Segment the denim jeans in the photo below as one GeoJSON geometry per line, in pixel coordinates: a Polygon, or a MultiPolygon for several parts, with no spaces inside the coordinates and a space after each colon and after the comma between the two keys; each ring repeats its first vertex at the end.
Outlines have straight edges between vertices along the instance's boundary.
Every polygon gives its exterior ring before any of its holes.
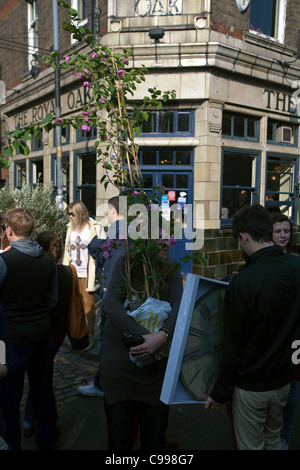
{"type": "Polygon", "coordinates": [[[21,450],[21,442],[20,405],[23,393],[25,374],[27,372],[32,402],[36,412],[37,422],[39,430],[36,436],[36,441],[40,450],[54,450],[57,439],[55,395],[53,389],[53,373],[51,349],[52,342],[51,338],[44,341],[27,345],[13,344],[14,358],[14,364],[10,372],[3,381],[1,389],[1,394],[2,410],[6,428],[5,437],[6,442],[12,450],[21,450]]]}
{"type": "Polygon", "coordinates": [[[287,402],[283,411],[283,426],[281,432],[281,438],[289,442],[291,438],[294,427],[296,417],[298,408],[298,393],[297,382],[293,381],[291,385],[290,391],[287,400],[287,402]]]}

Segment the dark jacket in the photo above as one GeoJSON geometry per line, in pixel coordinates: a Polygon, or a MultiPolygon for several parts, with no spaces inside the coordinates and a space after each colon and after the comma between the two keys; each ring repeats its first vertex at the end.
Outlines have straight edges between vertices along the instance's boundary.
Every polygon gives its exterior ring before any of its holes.
{"type": "Polygon", "coordinates": [[[291,359],[292,351],[291,346],[293,341],[300,338],[300,257],[283,253],[280,246],[261,248],[250,257],[242,271],[234,277],[226,291],[224,306],[224,328],[225,342],[219,378],[210,395],[216,402],[224,402],[231,399],[234,386],[251,391],[264,391],[276,389],[290,382],[293,365],[291,359]]]}
{"type": "Polygon", "coordinates": [[[0,270],[1,274],[0,289],[0,304],[4,311],[9,332],[12,344],[29,344],[44,340],[50,337],[51,333],[51,326],[49,313],[53,309],[57,302],[57,269],[53,257],[47,253],[35,242],[27,238],[24,238],[10,244],[11,248],[0,255],[0,270]]]}
{"type": "Polygon", "coordinates": [[[112,223],[109,227],[107,233],[107,238],[104,240],[95,238],[89,243],[88,248],[89,253],[95,260],[95,264],[96,274],[98,277],[101,285],[100,290],[100,296],[102,297],[106,289],[108,288],[112,274],[113,269],[116,262],[125,252],[125,224],[123,218],[112,223]],[[112,241],[113,248],[109,251],[103,249],[103,245],[108,242],[108,239],[112,241]],[[105,251],[110,254],[107,259],[102,255],[105,251]]]}

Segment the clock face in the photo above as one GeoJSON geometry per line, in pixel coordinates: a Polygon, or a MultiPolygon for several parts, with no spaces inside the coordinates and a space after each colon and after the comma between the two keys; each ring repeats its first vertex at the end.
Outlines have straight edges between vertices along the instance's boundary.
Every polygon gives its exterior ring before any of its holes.
{"type": "Polygon", "coordinates": [[[245,11],[248,7],[249,6],[250,0],[236,0],[236,3],[239,10],[241,12],[245,11]]]}
{"type": "Polygon", "coordinates": [[[213,288],[199,298],[195,305],[187,339],[180,372],[180,377],[186,389],[196,400],[205,401],[213,387],[217,377],[223,346],[224,337],[223,334],[223,308],[226,286],[222,285],[213,288]]]}

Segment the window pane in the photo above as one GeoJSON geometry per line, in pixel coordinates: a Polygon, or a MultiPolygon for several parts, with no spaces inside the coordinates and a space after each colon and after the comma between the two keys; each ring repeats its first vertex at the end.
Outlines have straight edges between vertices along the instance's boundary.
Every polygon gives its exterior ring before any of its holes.
{"type": "Polygon", "coordinates": [[[267,140],[275,140],[274,133],[274,121],[273,121],[269,119],[268,118],[267,133],[267,140]]]}
{"type": "Polygon", "coordinates": [[[16,165],[16,186],[19,187],[26,183],[26,166],[25,162],[23,162],[16,165]]]}
{"type": "Polygon", "coordinates": [[[238,188],[232,188],[228,189],[224,188],[222,192],[222,218],[230,218],[235,216],[239,209],[247,205],[252,204],[252,194],[250,190],[246,190],[238,188]]]}
{"type": "Polygon", "coordinates": [[[143,121],[142,126],[142,133],[156,133],[157,131],[157,112],[150,112],[149,111],[148,116],[149,114],[148,121],[143,121]]]}
{"type": "Polygon", "coordinates": [[[293,192],[293,182],[294,164],[294,160],[284,160],[279,158],[277,159],[272,158],[268,160],[267,183],[267,191],[271,191],[291,193],[293,192]]]}
{"type": "Polygon", "coordinates": [[[159,133],[173,133],[174,129],[173,120],[174,122],[174,113],[171,111],[161,111],[159,117],[159,133]]]}
{"type": "Polygon", "coordinates": [[[223,186],[232,186],[232,188],[223,188],[222,193],[222,208],[225,208],[223,218],[232,217],[242,205],[251,203],[252,194],[250,188],[254,186],[253,177],[253,164],[255,160],[253,156],[228,153],[224,154],[223,173],[223,186]]]}
{"type": "Polygon", "coordinates": [[[251,0],[250,23],[250,29],[264,34],[270,36],[274,37],[274,31],[276,12],[276,0],[251,0]]]}
{"type": "Polygon", "coordinates": [[[182,188],[188,188],[188,175],[176,175],[176,187],[177,189],[182,188]]]}
{"type": "Polygon", "coordinates": [[[252,187],[252,164],[253,158],[245,155],[233,154],[224,154],[223,179],[223,185],[228,186],[245,186],[252,187]]]}
{"type": "Polygon", "coordinates": [[[159,164],[162,165],[173,165],[173,151],[171,150],[161,150],[159,153],[159,164]]]}
{"type": "Polygon", "coordinates": [[[153,187],[153,175],[151,174],[143,174],[143,177],[144,189],[148,189],[153,187]]]}
{"type": "Polygon", "coordinates": [[[172,188],[174,187],[173,180],[173,175],[171,174],[163,174],[162,177],[162,185],[166,188],[174,189],[172,188]]]}
{"type": "Polygon", "coordinates": [[[235,115],[234,118],[234,136],[237,137],[245,137],[245,117],[243,116],[235,115]]]}
{"type": "Polygon", "coordinates": [[[225,112],[223,113],[222,130],[222,135],[232,136],[232,114],[225,112]]]}
{"type": "Polygon", "coordinates": [[[190,129],[190,113],[186,112],[178,112],[178,132],[188,132],[190,129]]]}
{"type": "Polygon", "coordinates": [[[96,157],[93,153],[92,155],[84,155],[81,159],[81,184],[96,184],[96,167],[95,160],[96,162],[96,157]]]}
{"type": "Polygon", "coordinates": [[[142,162],[140,162],[144,165],[156,165],[156,151],[154,150],[143,150],[142,153],[142,162]]]}
{"type": "Polygon", "coordinates": [[[188,150],[178,150],[177,152],[176,150],[175,161],[176,159],[175,164],[178,165],[190,165],[191,163],[191,152],[188,150]]]}
{"type": "Polygon", "coordinates": [[[255,132],[255,127],[257,120],[256,118],[249,117],[247,120],[248,127],[247,128],[247,137],[251,137],[252,138],[256,137],[255,132]]]}

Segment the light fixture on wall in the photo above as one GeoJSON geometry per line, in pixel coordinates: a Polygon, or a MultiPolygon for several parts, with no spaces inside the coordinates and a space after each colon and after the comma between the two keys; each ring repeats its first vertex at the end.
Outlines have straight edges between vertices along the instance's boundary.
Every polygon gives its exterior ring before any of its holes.
{"type": "Polygon", "coordinates": [[[30,72],[31,76],[35,79],[39,74],[41,70],[41,67],[37,66],[32,64],[33,61],[31,61],[31,65],[30,72]]]}
{"type": "Polygon", "coordinates": [[[149,30],[149,34],[150,38],[155,40],[155,43],[159,43],[159,40],[162,39],[165,33],[163,28],[152,28],[149,30]]]}

